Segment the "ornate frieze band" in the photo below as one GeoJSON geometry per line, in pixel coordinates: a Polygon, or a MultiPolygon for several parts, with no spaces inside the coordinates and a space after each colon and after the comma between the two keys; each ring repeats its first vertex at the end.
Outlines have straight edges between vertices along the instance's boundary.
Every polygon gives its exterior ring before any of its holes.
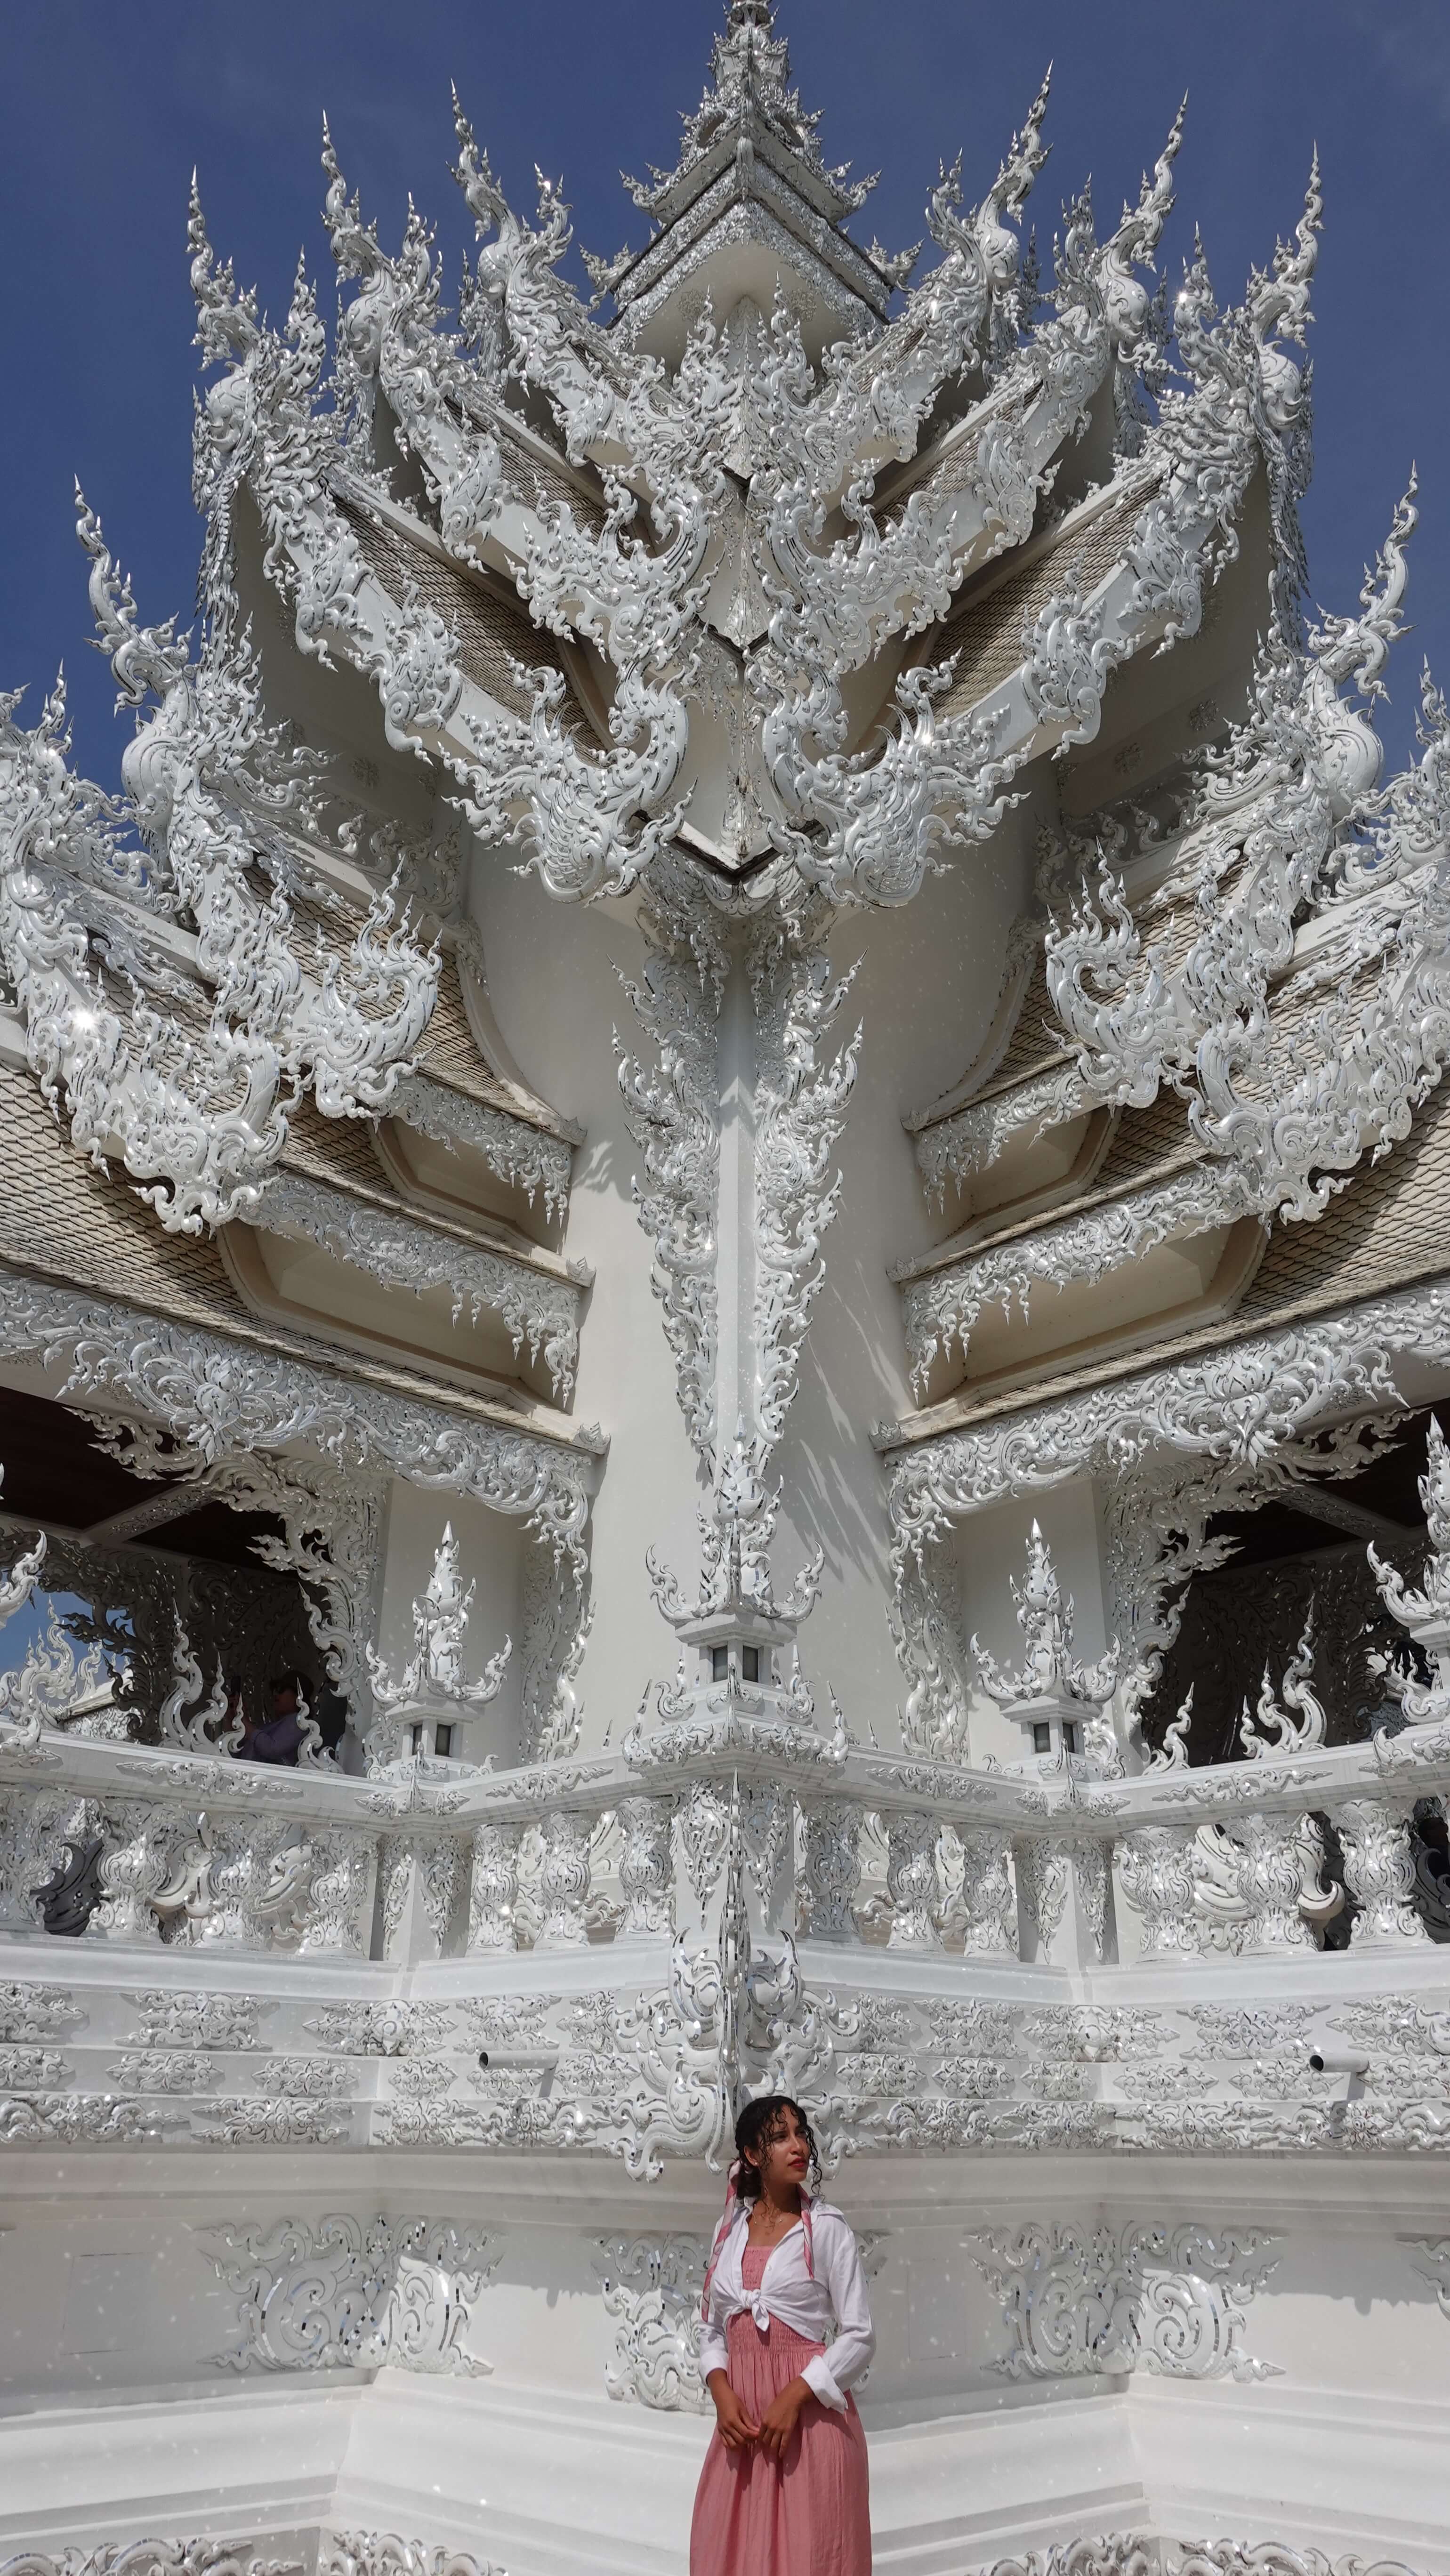
{"type": "MultiPolygon", "coordinates": [[[[1145,2529],[1078,2537],[976,2567],[970,2576],[1363,2576],[1368,2561],[1359,2552],[1332,2558],[1315,2548],[1273,2540],[1222,2539],[1177,2542],[1145,2529]]],[[[303,2576],[303,2559],[256,2555],[235,2542],[145,2540],[110,2543],[56,2555],[31,2550],[0,2562],[0,2576],[303,2576]]],[[[504,2576],[504,2571],[467,2548],[408,2540],[396,2534],[357,2530],[325,2530],[317,2535],[318,2576],[504,2576]]],[[[1372,2576],[1425,2576],[1403,2560],[1375,2554],[1372,2576]]]]}
{"type": "Polygon", "coordinates": [[[590,1459],[530,1435],[336,1376],[301,1360],[221,1337],[0,1268],[0,1344],[9,1356],[66,1365],[65,1398],[113,1397],[139,1408],[210,1463],[231,1452],[304,1443],[352,1465],[378,1464],[418,1482],[464,1492],[493,1509],[526,1518],[549,1543],[577,1557],[589,1507],[590,1459]]]}

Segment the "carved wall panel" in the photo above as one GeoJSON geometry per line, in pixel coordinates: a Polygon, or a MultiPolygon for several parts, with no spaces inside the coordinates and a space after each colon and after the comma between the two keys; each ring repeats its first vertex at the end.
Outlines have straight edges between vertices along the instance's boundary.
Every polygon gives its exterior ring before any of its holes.
{"type": "Polygon", "coordinates": [[[491,2367],[467,2347],[474,2305],[500,2257],[490,2234],[442,2219],[380,2217],[365,2224],[345,2212],[314,2222],[282,2219],[266,2230],[247,2222],[201,2228],[197,2238],[237,2303],[237,2339],[214,2356],[216,2367],[244,2373],[391,2366],[427,2373],[477,2375],[491,2367]]]}
{"type": "Polygon", "coordinates": [[[701,2297],[707,2248],[702,2238],[672,2233],[663,2237],[601,2239],[596,2259],[607,2313],[616,2323],[615,2351],[604,2376],[610,2397],[664,2411],[709,2412],[712,2402],[700,2376],[701,2297]]]}
{"type": "Polygon", "coordinates": [[[1007,2379],[1050,2379],[1097,2373],[1120,2374],[1139,2368],[1171,2379],[1257,2381],[1276,2370],[1243,2348],[1247,2303],[1268,2280],[1277,2258],[1264,2256],[1273,2239],[1250,2233],[1214,2233],[1198,2225],[1087,2228],[1034,2222],[1015,2231],[988,2231],[979,2238],[978,2266],[1003,2305],[1013,2345],[991,2366],[1007,2379]]]}

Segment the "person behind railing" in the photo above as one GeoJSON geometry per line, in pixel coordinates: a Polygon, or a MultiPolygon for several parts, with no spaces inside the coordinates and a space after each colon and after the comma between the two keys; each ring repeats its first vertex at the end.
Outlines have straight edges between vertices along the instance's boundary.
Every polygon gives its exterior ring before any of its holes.
{"type": "Polygon", "coordinates": [[[243,1709],[244,1735],[237,1749],[237,1759],[285,1767],[296,1767],[303,1735],[302,1716],[308,1700],[303,1676],[294,1670],[277,1676],[268,1686],[271,1717],[257,1722],[243,1709]]]}

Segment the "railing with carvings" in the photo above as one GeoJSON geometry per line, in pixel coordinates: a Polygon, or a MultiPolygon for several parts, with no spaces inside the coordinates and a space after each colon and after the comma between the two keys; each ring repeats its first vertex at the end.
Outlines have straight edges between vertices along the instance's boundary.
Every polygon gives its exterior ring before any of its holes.
{"type": "MultiPolygon", "coordinates": [[[[1406,1667],[1387,1680],[1389,1723],[1365,1743],[1329,1747],[1306,1633],[1275,1697],[1267,1679],[1239,1729],[1245,1760],[1189,1767],[1190,1699],[1146,1770],[1130,1777],[1111,1710],[1125,1682],[1119,1649],[1088,1666],[1074,1653],[1074,1612],[1035,1524],[1023,1581],[1011,1586],[1025,1655],[1011,1671],[973,1641],[983,1690],[1022,1740],[1017,1764],[974,1768],[864,1751],[833,1698],[833,1732],[821,1730],[792,1651],[798,1605],[774,1605],[721,1579],[698,1609],[664,1583],[660,1603],[682,1639],[682,1671],[617,1750],[494,1772],[437,1757],[440,1724],[473,1718],[497,1696],[510,1647],[465,1677],[469,1602],[450,1529],[413,1611],[414,1655],[397,1671],[369,1652],[373,1718],[364,1779],[341,1772],[307,1722],[291,1769],[250,1759],[220,1679],[210,1701],[178,1621],[172,1687],[144,1744],[129,1705],[90,1709],[94,1679],[54,1627],[0,1683],[0,1932],[212,1951],[227,1945],[305,1958],[328,1952],[393,1970],[671,1938],[690,1957],[715,1944],[722,1977],[741,1977],[752,1939],[843,1950],[869,1945],[1039,1971],[1418,1945],[1450,1937],[1450,1450],[1432,1423],[1421,1493],[1429,1548],[1419,1591],[1369,1552],[1386,1609],[1405,1637],[1406,1667]]],[[[0,1626],[31,1598],[47,1550],[43,1537],[0,1581],[0,1626]]]]}
{"type": "Polygon", "coordinates": [[[829,1944],[1067,1968],[1426,1941],[1450,1935],[1441,1842],[1450,1782],[1450,1727],[1438,1725],[1308,1754],[1103,1780],[1070,1754],[1035,1778],[869,1754],[799,1728],[784,1729],[727,1711],[706,1723],[633,1737],[626,1751],[462,1778],[422,1763],[391,1779],[356,1779],[43,1733],[33,1749],[0,1756],[0,1931],[204,1950],[229,1943],[302,1958],[326,1951],[398,1966],[690,1934],[716,1902],[733,1834],[747,1907],[759,1930],[829,1944]]]}
{"type": "Polygon", "coordinates": [[[50,1734],[0,1756],[0,2143],[208,2142],[607,2149],[644,2177],[675,2156],[723,2156],[741,2092],[786,2088],[809,2102],[828,2163],[858,2147],[1450,2147],[1450,2019],[1436,2003],[1444,1909],[1426,1860],[1450,1790],[1450,1725],[1279,1759],[1103,1780],[1069,1754],[1036,1776],[896,1759],[740,1711],[727,1684],[713,1713],[632,1737],[618,1753],[455,1777],[426,1760],[366,1779],[50,1734]],[[1349,1959],[1316,1956],[1348,1926],[1349,1959]]]}

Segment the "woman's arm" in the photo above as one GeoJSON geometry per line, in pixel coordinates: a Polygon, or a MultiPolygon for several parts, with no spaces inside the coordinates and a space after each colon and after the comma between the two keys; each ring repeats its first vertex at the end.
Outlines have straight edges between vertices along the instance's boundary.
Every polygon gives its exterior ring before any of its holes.
{"type": "Polygon", "coordinates": [[[718,2431],[725,2447],[733,2451],[745,2451],[761,2434],[761,2426],[750,2417],[733,2388],[724,2367],[715,2367],[706,2374],[706,2384],[715,2405],[718,2431]]]}
{"type": "MultiPolygon", "coordinates": [[[[795,2430],[802,2408],[818,2393],[806,2376],[800,2376],[791,2381],[773,2400],[761,2419],[758,2436],[765,2451],[778,2461],[783,2461],[786,2448],[795,2430]]],[[[807,2367],[813,2369],[820,2366],[814,2362],[807,2367]]]]}
{"type": "Polygon", "coordinates": [[[845,2409],[845,2392],[863,2375],[875,2351],[875,2337],[871,2320],[864,2273],[854,2233],[842,2220],[825,2229],[817,2228],[817,2262],[837,2326],[836,2338],[824,2353],[808,2362],[804,2376],[812,2393],[839,2412],[845,2409]]]}
{"type": "Polygon", "coordinates": [[[759,2437],[760,2427],[746,2411],[728,2378],[728,2349],[718,2281],[711,2284],[707,2316],[702,2329],[699,2353],[699,2371],[715,2406],[718,2433],[727,2450],[744,2452],[759,2437]]]}
{"type": "Polygon", "coordinates": [[[698,2363],[701,2378],[708,2387],[713,2373],[726,2371],[728,2366],[728,2349],[726,2337],[712,2296],[709,2316],[702,2328],[699,2350],[698,2363]]]}

